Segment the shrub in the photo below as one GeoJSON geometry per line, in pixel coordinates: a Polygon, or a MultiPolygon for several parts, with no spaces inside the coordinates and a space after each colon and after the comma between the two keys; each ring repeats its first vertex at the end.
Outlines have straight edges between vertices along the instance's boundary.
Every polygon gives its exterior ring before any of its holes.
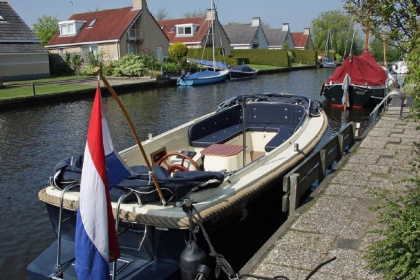
{"type": "Polygon", "coordinates": [[[180,71],[180,68],[178,64],[173,62],[162,63],[162,68],[164,72],[176,73],[180,71]]]}
{"type": "Polygon", "coordinates": [[[115,65],[114,71],[114,75],[119,76],[140,76],[144,75],[145,71],[147,70],[144,62],[141,58],[140,56],[133,54],[127,54],[113,64],[115,65]]]}
{"type": "MultiPolygon", "coordinates": [[[[384,194],[382,197],[386,203],[385,206],[378,208],[383,210],[380,213],[380,222],[387,225],[387,229],[383,231],[376,231],[384,237],[384,238],[370,245],[366,257],[368,261],[369,267],[375,271],[383,273],[388,280],[400,279],[415,280],[420,279],[420,178],[418,174],[413,178],[408,180],[414,183],[415,187],[406,195],[391,199],[387,198],[384,194]]],[[[414,171],[418,172],[420,159],[418,149],[417,150],[417,159],[414,165],[414,171]]]]}

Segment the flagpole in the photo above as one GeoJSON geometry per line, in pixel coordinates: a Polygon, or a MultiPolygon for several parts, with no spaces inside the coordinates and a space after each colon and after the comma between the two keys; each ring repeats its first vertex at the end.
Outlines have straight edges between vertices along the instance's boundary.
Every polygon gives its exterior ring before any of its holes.
{"type": "Polygon", "coordinates": [[[166,201],[161,190],[158,182],[150,164],[146,154],[140,140],[138,135],[134,128],[134,126],[128,114],[123,105],[119,99],[115,91],[104,76],[102,74],[100,71],[100,67],[95,67],[94,69],[94,73],[97,73],[100,77],[110,92],[122,111],[125,116],[134,136],[137,144],[140,149],[140,150],[145,161],[150,174],[151,174],[153,181],[160,198],[163,205],[166,206],[166,201]]]}

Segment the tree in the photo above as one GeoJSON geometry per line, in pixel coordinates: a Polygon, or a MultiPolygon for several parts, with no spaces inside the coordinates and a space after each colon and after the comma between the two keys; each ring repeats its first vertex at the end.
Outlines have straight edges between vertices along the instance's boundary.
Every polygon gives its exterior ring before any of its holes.
{"type": "Polygon", "coordinates": [[[360,23],[365,32],[367,30],[378,39],[387,38],[390,44],[405,51],[410,51],[410,49],[415,47],[415,40],[412,40],[416,34],[419,26],[419,22],[416,17],[420,15],[420,1],[416,0],[370,0],[366,1],[356,0],[346,0],[346,9],[354,18],[356,22],[360,23]]]}
{"type": "Polygon", "coordinates": [[[191,18],[202,17],[206,17],[207,13],[206,11],[195,10],[191,12],[187,12],[184,14],[184,18],[191,18]]]}
{"type": "Polygon", "coordinates": [[[188,49],[186,45],[180,42],[176,42],[169,47],[169,54],[173,57],[177,59],[179,66],[181,63],[181,61],[182,57],[186,56],[188,52],[188,49]]]}
{"type": "Polygon", "coordinates": [[[33,24],[33,29],[38,38],[41,40],[41,46],[45,46],[55,34],[58,30],[58,19],[55,17],[50,16],[46,15],[41,16],[43,17],[38,18],[37,23],[33,24]]]}
{"type": "Polygon", "coordinates": [[[365,30],[369,30],[378,40],[386,40],[391,43],[400,50],[405,52],[408,63],[409,74],[405,78],[405,84],[404,89],[406,93],[411,93],[414,98],[415,104],[412,108],[413,117],[420,119],[420,40],[419,38],[420,32],[419,28],[420,22],[419,18],[420,14],[420,1],[416,0],[346,0],[346,8],[349,13],[352,14],[356,21],[360,23],[365,30]]]}
{"type": "MultiPolygon", "coordinates": [[[[327,36],[330,31],[330,50],[341,55],[345,55],[345,52],[349,53],[349,49],[353,38],[354,27],[350,16],[339,10],[333,10],[327,12],[321,13],[316,19],[312,20],[311,25],[311,31],[313,35],[314,39],[314,45],[315,49],[320,50],[324,50],[326,46],[327,36]]],[[[354,41],[352,46],[356,47],[357,46],[354,41]]]]}
{"type": "Polygon", "coordinates": [[[157,13],[155,18],[159,21],[160,20],[164,20],[168,19],[168,13],[166,9],[166,6],[165,8],[159,9],[157,13]]]}
{"type": "MultiPolygon", "coordinates": [[[[370,44],[370,51],[375,60],[380,61],[384,61],[385,63],[384,42],[375,38],[370,44]]],[[[388,45],[387,44],[385,48],[386,52],[386,61],[389,62],[396,61],[400,59],[401,57],[401,52],[396,48],[392,46],[388,45]]]]}

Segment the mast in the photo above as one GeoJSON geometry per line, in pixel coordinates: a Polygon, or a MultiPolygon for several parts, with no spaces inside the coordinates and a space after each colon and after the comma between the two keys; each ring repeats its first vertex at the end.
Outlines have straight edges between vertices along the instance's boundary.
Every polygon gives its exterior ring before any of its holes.
{"type": "Polygon", "coordinates": [[[384,61],[384,65],[387,69],[388,68],[387,61],[386,43],[385,27],[383,24],[382,28],[383,44],[384,61]]]}
{"type": "Polygon", "coordinates": [[[327,37],[326,41],[326,45],[324,53],[324,57],[328,57],[329,46],[330,30],[328,29],[327,37]]]}
{"type": "Polygon", "coordinates": [[[215,12],[213,4],[213,0],[211,0],[211,12],[212,16],[211,23],[212,41],[212,48],[213,66],[213,67],[214,72],[216,68],[215,53],[214,35],[214,26],[215,12]]]}
{"type": "MultiPolygon", "coordinates": [[[[370,34],[369,27],[369,23],[366,29],[365,39],[365,43],[364,48],[366,50],[369,50],[369,38],[370,34]]],[[[369,20],[370,16],[371,12],[369,11],[367,15],[367,16],[369,20]]]]}

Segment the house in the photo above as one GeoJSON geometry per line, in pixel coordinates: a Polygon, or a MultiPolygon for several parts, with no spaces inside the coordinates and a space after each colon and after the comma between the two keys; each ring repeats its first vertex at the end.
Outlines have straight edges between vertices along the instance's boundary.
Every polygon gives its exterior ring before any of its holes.
{"type": "Polygon", "coordinates": [[[50,76],[48,52],[40,46],[40,41],[27,25],[7,2],[1,1],[0,4],[0,83],[6,81],[24,80],[33,79],[46,78],[50,76]]]}
{"type": "Polygon", "coordinates": [[[104,53],[106,58],[112,60],[117,60],[127,54],[140,54],[138,53],[155,54],[160,61],[169,56],[168,50],[169,46],[168,39],[162,31],[154,18],[149,11],[145,0],[133,0],[133,6],[121,8],[90,12],[72,15],[68,20],[59,22],[59,30],[48,43],[45,47],[52,53],[84,53],[91,52],[95,54],[104,53]]]}
{"type": "Polygon", "coordinates": [[[313,39],[312,41],[310,30],[309,28],[305,28],[304,31],[305,32],[292,33],[292,35],[295,46],[296,49],[300,49],[313,50],[314,48],[313,39]]]}
{"type": "Polygon", "coordinates": [[[290,30],[289,23],[283,23],[283,25],[281,29],[267,29],[265,30],[265,34],[266,34],[269,46],[269,49],[294,49],[295,45],[290,30]]]}
{"type": "Polygon", "coordinates": [[[269,44],[267,38],[261,25],[261,19],[258,17],[254,17],[251,24],[225,25],[223,27],[231,43],[230,45],[232,49],[268,49],[269,44]]]}
{"type": "Polygon", "coordinates": [[[212,46],[212,38],[214,38],[215,48],[222,48],[225,50],[225,54],[230,54],[230,41],[225,31],[219,21],[216,10],[208,9],[204,17],[185,18],[181,19],[162,20],[158,21],[161,28],[168,38],[170,45],[177,42],[180,42],[184,44],[190,49],[204,48],[212,46]]]}

